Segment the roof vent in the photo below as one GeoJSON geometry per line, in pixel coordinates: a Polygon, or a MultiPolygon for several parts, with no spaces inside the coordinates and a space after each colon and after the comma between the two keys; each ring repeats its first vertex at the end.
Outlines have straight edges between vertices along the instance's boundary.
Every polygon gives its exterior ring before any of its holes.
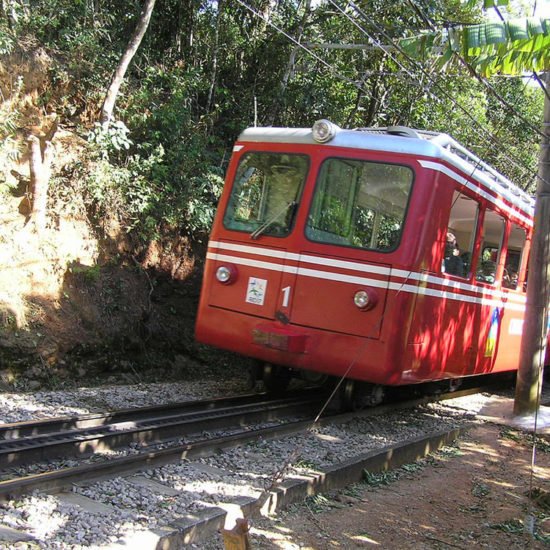
{"type": "Polygon", "coordinates": [[[421,136],[413,129],[407,127],[401,126],[392,126],[387,128],[387,134],[397,135],[405,137],[417,138],[418,140],[421,136]]]}

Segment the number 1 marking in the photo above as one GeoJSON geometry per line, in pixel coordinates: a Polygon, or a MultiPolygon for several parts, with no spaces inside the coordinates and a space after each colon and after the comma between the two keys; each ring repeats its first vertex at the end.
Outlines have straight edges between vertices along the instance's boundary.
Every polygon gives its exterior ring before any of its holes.
{"type": "Polygon", "coordinates": [[[282,307],[288,307],[289,299],[290,294],[291,286],[287,286],[282,289],[283,297],[282,307]]]}

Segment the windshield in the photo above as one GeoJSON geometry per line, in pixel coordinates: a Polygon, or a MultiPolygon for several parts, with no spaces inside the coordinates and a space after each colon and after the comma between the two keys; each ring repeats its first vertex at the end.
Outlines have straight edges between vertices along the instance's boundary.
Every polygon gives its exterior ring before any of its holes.
{"type": "Polygon", "coordinates": [[[307,173],[308,165],[308,157],[301,155],[255,152],[244,155],[239,164],[224,220],[224,226],[228,229],[250,232],[252,238],[257,238],[261,235],[284,236],[290,232],[295,212],[307,173]]]}
{"type": "Polygon", "coordinates": [[[313,241],[369,249],[386,252],[395,249],[399,243],[413,179],[413,171],[405,166],[349,159],[332,159],[325,160],[320,172],[306,230],[306,236],[313,241]]]}

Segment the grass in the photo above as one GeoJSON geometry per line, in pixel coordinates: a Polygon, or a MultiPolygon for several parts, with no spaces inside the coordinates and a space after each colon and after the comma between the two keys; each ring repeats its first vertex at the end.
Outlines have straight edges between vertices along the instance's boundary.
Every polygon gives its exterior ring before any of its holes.
{"type": "Polygon", "coordinates": [[[522,534],[524,531],[524,526],[522,522],[516,519],[512,519],[499,523],[490,525],[491,529],[499,530],[506,533],[515,534],[522,534]]]}
{"type": "Polygon", "coordinates": [[[373,487],[378,487],[388,485],[398,480],[401,476],[400,468],[399,470],[386,471],[378,473],[373,473],[366,470],[363,471],[363,480],[368,486],[373,487]]]}
{"type": "Polygon", "coordinates": [[[550,452],[550,441],[543,437],[518,431],[508,427],[501,429],[499,436],[503,439],[511,440],[523,446],[531,447],[535,442],[536,450],[541,452],[548,453],[550,452]]]}
{"type": "Polygon", "coordinates": [[[313,513],[321,513],[328,510],[338,508],[342,508],[346,507],[346,506],[331,499],[326,496],[321,494],[317,494],[306,498],[305,503],[308,509],[313,513]]]}

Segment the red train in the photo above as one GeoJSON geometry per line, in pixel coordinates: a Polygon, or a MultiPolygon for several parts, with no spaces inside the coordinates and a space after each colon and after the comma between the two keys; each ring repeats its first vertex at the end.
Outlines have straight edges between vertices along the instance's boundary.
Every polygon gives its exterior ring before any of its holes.
{"type": "Polygon", "coordinates": [[[197,340],[260,360],[264,367],[264,380],[269,388],[284,386],[294,373],[318,379],[326,375],[347,378],[345,395],[362,395],[369,403],[381,400],[384,387],[441,380],[456,381],[465,376],[517,370],[526,298],[526,269],[533,224],[533,199],[447,135],[400,127],[344,130],[323,119],[310,129],[252,128],[243,131],[235,145],[223,193],[210,237],[196,329],[197,340]]]}

